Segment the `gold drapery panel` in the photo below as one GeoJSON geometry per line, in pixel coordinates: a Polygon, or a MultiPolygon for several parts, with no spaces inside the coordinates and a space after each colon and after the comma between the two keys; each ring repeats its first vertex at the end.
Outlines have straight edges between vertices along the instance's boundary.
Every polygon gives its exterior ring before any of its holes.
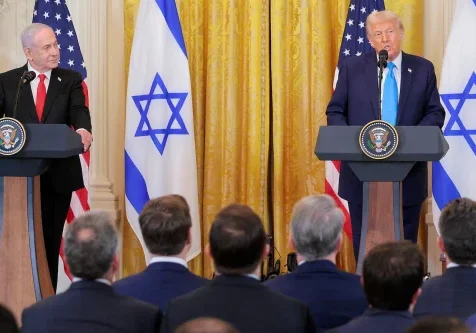
{"type": "MultiPolygon", "coordinates": [[[[274,241],[284,263],[289,252],[288,241],[289,221],[292,207],[302,196],[324,192],[324,163],[318,161],[313,152],[319,126],[326,124],[325,109],[332,93],[332,83],[350,0],[177,0],[190,65],[197,154],[199,201],[201,213],[202,249],[205,244],[213,217],[226,204],[237,202],[248,204],[263,218],[266,226],[272,221],[274,241]],[[268,199],[268,187],[272,194],[268,199]]],[[[423,51],[423,3],[419,0],[386,0],[386,7],[401,16],[406,32],[403,48],[407,52],[421,55],[423,51]]],[[[126,221],[124,229],[123,272],[127,276],[145,267],[141,246],[126,221]]],[[[124,0],[126,58],[129,58],[139,0],[124,0]]],[[[346,239],[337,264],[347,271],[355,271],[351,240],[346,239]]],[[[203,250],[201,255],[190,262],[189,267],[196,273],[211,278],[212,268],[209,258],[204,257],[203,250]]],[[[420,243],[426,247],[426,232],[420,232],[420,243]]]]}

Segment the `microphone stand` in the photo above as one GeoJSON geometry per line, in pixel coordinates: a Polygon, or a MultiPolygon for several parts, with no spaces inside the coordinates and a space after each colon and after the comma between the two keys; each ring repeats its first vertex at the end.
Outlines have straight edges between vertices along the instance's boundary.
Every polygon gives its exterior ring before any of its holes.
{"type": "Polygon", "coordinates": [[[378,104],[379,116],[379,120],[382,120],[382,86],[381,88],[383,77],[383,71],[385,67],[386,69],[387,62],[383,59],[381,58],[378,62],[379,71],[378,80],[378,104]]]}
{"type": "Polygon", "coordinates": [[[17,89],[14,105],[13,111],[12,118],[16,119],[17,113],[17,109],[19,102],[20,93],[22,90],[22,89],[24,82],[24,77],[27,72],[28,71],[25,71],[22,76],[18,84],[17,89]]]}

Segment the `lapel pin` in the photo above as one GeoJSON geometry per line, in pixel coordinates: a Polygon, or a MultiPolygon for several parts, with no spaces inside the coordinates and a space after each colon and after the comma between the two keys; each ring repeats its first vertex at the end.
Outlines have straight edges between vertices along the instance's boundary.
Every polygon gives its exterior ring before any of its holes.
{"type": "Polygon", "coordinates": [[[58,81],[62,82],[61,81],[61,78],[59,77],[58,76],[58,81]]]}
{"type": "Polygon", "coordinates": [[[410,68],[408,68],[408,72],[411,73],[412,73],[412,69],[410,68]]]}

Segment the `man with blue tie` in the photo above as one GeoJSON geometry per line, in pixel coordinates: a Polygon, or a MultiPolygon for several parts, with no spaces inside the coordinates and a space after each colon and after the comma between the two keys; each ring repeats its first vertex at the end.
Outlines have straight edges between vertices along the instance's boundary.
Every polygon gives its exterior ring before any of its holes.
{"type": "MultiPolygon", "coordinates": [[[[328,126],[362,126],[373,120],[382,119],[395,126],[443,126],[445,113],[440,101],[433,63],[423,58],[402,52],[401,47],[404,36],[404,27],[397,15],[389,11],[379,11],[369,15],[366,22],[367,37],[375,51],[367,54],[346,59],[341,66],[335,90],[326,110],[328,126]],[[383,72],[382,89],[380,99],[378,95],[378,53],[383,50],[388,51],[388,63],[383,72]]],[[[403,182],[402,191],[404,238],[416,242],[418,237],[419,218],[422,205],[428,194],[428,186],[427,163],[420,162],[415,164],[403,182]]],[[[354,251],[356,259],[359,251],[362,217],[362,183],[344,161],[341,165],[338,195],[348,201],[352,227],[354,251]]]]}

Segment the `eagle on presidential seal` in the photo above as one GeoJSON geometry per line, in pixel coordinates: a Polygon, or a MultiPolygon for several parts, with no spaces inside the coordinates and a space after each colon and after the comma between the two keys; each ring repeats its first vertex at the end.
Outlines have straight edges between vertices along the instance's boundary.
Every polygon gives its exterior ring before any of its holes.
{"type": "Polygon", "coordinates": [[[14,148],[19,139],[16,135],[17,129],[13,128],[12,127],[7,125],[8,126],[3,126],[0,130],[0,145],[2,145],[4,149],[7,149],[14,148]]]}
{"type": "Polygon", "coordinates": [[[367,143],[367,145],[370,150],[374,150],[378,153],[385,152],[387,149],[392,143],[392,141],[388,139],[389,131],[382,127],[375,127],[369,131],[369,138],[370,138],[367,143]]]}

